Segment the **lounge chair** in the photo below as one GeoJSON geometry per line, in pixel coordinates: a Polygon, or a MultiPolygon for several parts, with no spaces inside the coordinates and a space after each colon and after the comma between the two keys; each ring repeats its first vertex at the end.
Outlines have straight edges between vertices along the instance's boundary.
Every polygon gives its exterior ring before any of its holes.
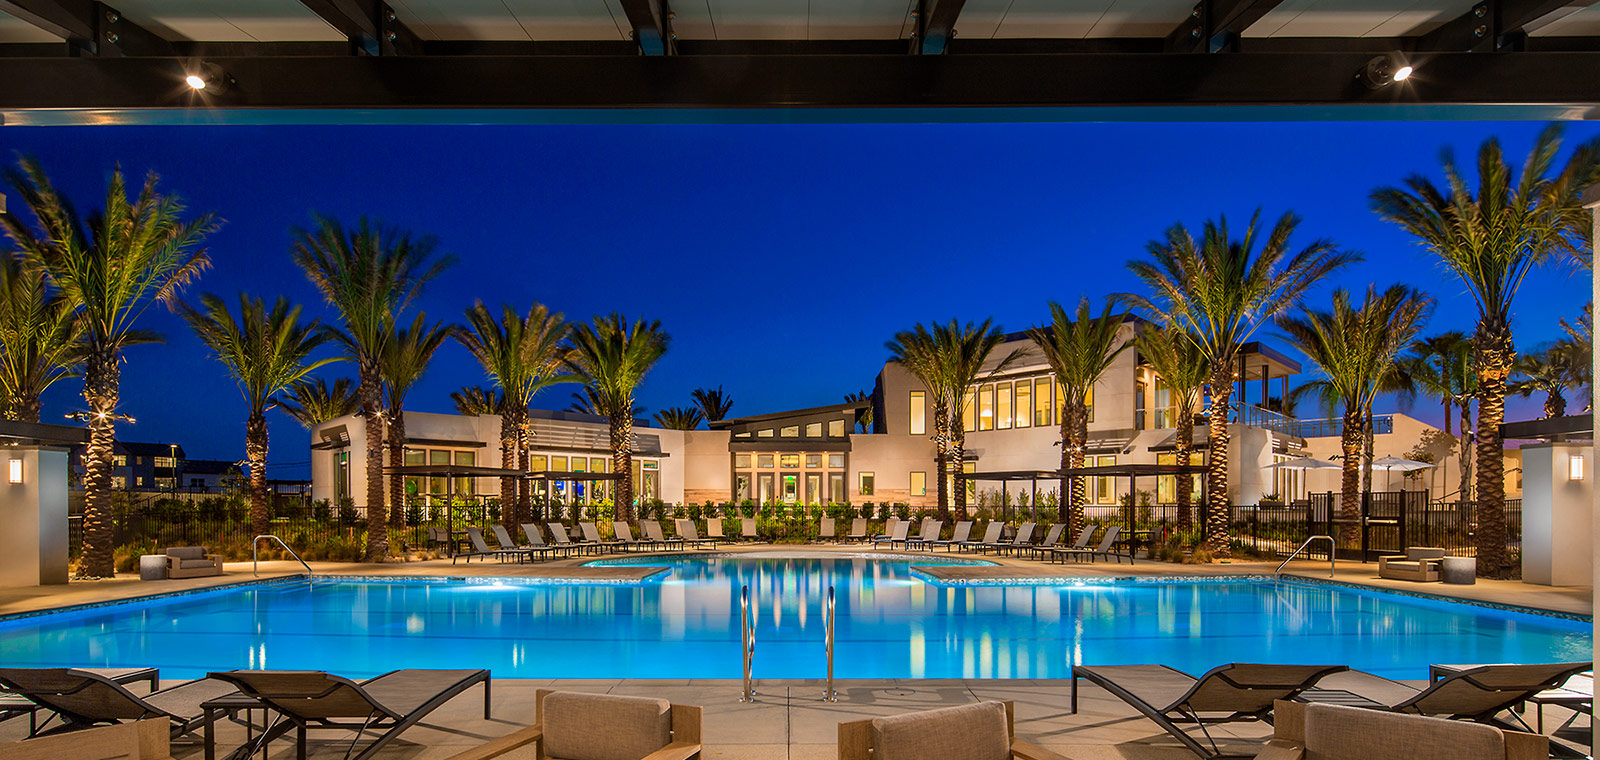
{"type": "Polygon", "coordinates": [[[1089,542],[1095,531],[1094,526],[1086,526],[1080,533],[1077,540],[1070,545],[1065,547],[1050,545],[1048,541],[1036,548],[1033,559],[1048,559],[1055,550],[1071,551],[1087,551],[1089,542]]]}
{"type": "Polygon", "coordinates": [[[1459,760],[1463,758],[1493,758],[1497,760],[1543,760],[1550,755],[1547,737],[1491,727],[1419,716],[1389,714],[1336,705],[1278,701],[1274,708],[1274,737],[1257,756],[1257,760],[1301,760],[1308,757],[1323,760],[1370,760],[1374,758],[1404,758],[1408,760],[1459,760]]]}
{"type": "Polygon", "coordinates": [[[527,552],[503,548],[495,549],[488,546],[481,528],[474,526],[470,526],[465,529],[472,548],[470,552],[460,553],[452,556],[452,565],[459,559],[464,558],[470,563],[472,557],[493,557],[502,562],[508,556],[521,560],[528,556],[527,552]]]}
{"type": "Polygon", "coordinates": [[[188,682],[142,695],[135,695],[122,684],[95,671],[64,668],[26,669],[0,668],[0,686],[58,714],[64,725],[45,733],[63,732],[87,726],[161,717],[171,722],[170,735],[175,737],[187,734],[201,727],[205,720],[201,703],[235,692],[234,686],[205,679],[188,682]]]}
{"type": "MultiPolygon", "coordinates": [[[[29,737],[34,736],[42,726],[37,720],[39,711],[47,709],[20,694],[0,690],[0,722],[26,714],[29,718],[29,737]]],[[[126,686],[139,682],[146,682],[148,687],[147,691],[152,692],[160,689],[159,671],[155,668],[85,668],[81,670],[103,676],[118,684],[126,686]]],[[[44,725],[48,724],[51,718],[47,717],[44,725]]]]}
{"type": "Polygon", "coordinates": [[[559,553],[563,556],[570,556],[573,550],[570,544],[566,546],[546,544],[542,536],[542,532],[536,523],[522,523],[521,528],[531,548],[550,551],[553,555],[559,553]]]}
{"type": "Polygon", "coordinates": [[[997,545],[1000,541],[1004,524],[997,520],[989,522],[981,539],[976,541],[961,541],[955,543],[964,552],[978,550],[983,547],[997,545]]]}
{"type": "Polygon", "coordinates": [[[1034,531],[1037,523],[1027,522],[1019,526],[1015,535],[1010,542],[999,542],[992,544],[986,544],[980,547],[981,552],[986,554],[993,549],[997,554],[1026,547],[1031,544],[1034,531]]]}
{"type": "Polygon", "coordinates": [[[889,535],[876,537],[872,541],[873,548],[876,549],[883,546],[887,546],[892,549],[897,542],[903,544],[907,541],[907,537],[911,524],[909,521],[900,521],[895,524],[892,531],[889,535]]]}
{"type": "Polygon", "coordinates": [[[1001,550],[1005,553],[1013,553],[1023,556],[1041,555],[1049,550],[1057,547],[1065,527],[1064,523],[1057,523],[1048,529],[1044,538],[1039,544],[1014,545],[1001,550]]]}
{"type": "Polygon", "coordinates": [[[913,538],[908,538],[904,546],[909,550],[918,545],[929,552],[934,542],[938,540],[943,528],[943,521],[930,518],[923,522],[920,536],[913,538]]]}
{"type": "Polygon", "coordinates": [[[1512,729],[1529,730],[1517,714],[1505,712],[1547,691],[1558,688],[1572,676],[1592,669],[1592,662],[1538,664],[1493,664],[1473,666],[1447,666],[1443,677],[1420,689],[1367,673],[1353,673],[1340,679],[1339,689],[1316,689],[1302,696],[1305,701],[1338,703],[1349,706],[1475,721],[1512,729]],[[1512,721],[1500,719],[1502,713],[1509,715],[1512,721]]]}
{"type": "Polygon", "coordinates": [[[1527,701],[1537,707],[1537,721],[1535,729],[1539,734],[1544,734],[1544,706],[1551,705],[1564,707],[1573,712],[1561,728],[1556,729],[1556,733],[1569,726],[1584,714],[1592,716],[1593,710],[1594,679],[1592,670],[1571,677],[1558,688],[1540,692],[1527,701]]]}
{"type": "Polygon", "coordinates": [[[205,547],[191,546],[187,547],[170,547],[165,550],[168,564],[167,578],[174,579],[214,576],[223,575],[222,559],[220,555],[207,554],[205,547]]]}
{"type": "Polygon", "coordinates": [[[616,538],[608,540],[602,538],[595,523],[591,522],[580,522],[578,525],[584,536],[586,543],[596,546],[598,552],[607,552],[626,549],[626,542],[616,538]]]}
{"type": "Polygon", "coordinates": [[[852,543],[865,542],[868,538],[868,520],[864,518],[852,518],[852,524],[851,531],[848,535],[841,538],[841,542],[848,542],[852,543]]]}
{"type": "Polygon", "coordinates": [[[641,549],[653,549],[657,542],[647,535],[637,539],[633,535],[630,525],[624,521],[612,521],[614,537],[621,542],[624,551],[630,551],[636,548],[641,549]]]}
{"type": "Polygon", "coordinates": [[[501,549],[518,552],[521,556],[531,561],[536,555],[541,559],[545,559],[549,555],[553,555],[557,550],[542,544],[524,547],[517,544],[504,526],[498,523],[491,526],[495,538],[501,549]]]}
{"type": "MultiPolygon", "coordinates": [[[[1052,561],[1059,559],[1064,562],[1069,556],[1077,561],[1087,557],[1092,562],[1098,557],[1115,558],[1119,564],[1124,555],[1113,551],[1114,545],[1120,535],[1121,526],[1110,526],[1106,530],[1099,545],[1095,549],[1055,548],[1050,551],[1052,561]]],[[[1135,561],[1130,553],[1127,557],[1131,564],[1135,561]]]]}
{"type": "Polygon", "coordinates": [[[758,531],[758,521],[754,518],[741,518],[741,539],[756,542],[761,541],[758,531]]]}
{"type": "Polygon", "coordinates": [[[1244,721],[1270,721],[1274,701],[1294,699],[1329,674],[1348,671],[1346,666],[1231,663],[1213,668],[1198,679],[1165,665],[1077,666],[1072,667],[1071,696],[1071,714],[1077,713],[1079,679],[1089,680],[1130,705],[1202,758],[1212,758],[1223,755],[1206,727],[1215,724],[1244,721]],[[1180,727],[1178,723],[1192,723],[1198,726],[1211,746],[1209,750],[1180,727]]]}
{"type": "Polygon", "coordinates": [[[1423,582],[1434,582],[1441,580],[1442,560],[1445,555],[1445,550],[1441,548],[1423,547],[1407,547],[1404,556],[1379,556],[1379,578],[1423,582]]]}
{"type": "Polygon", "coordinates": [[[926,542],[930,548],[942,546],[952,551],[956,546],[968,541],[973,523],[974,522],[967,520],[956,522],[951,539],[932,539],[926,542]]]}
{"type": "Polygon", "coordinates": [[[575,542],[570,539],[565,525],[557,520],[547,523],[554,545],[570,553],[583,554],[593,551],[598,553],[598,545],[587,540],[580,542],[575,542]]]}
{"type": "MultiPolygon", "coordinates": [[[[718,543],[718,539],[710,538],[700,538],[694,520],[684,518],[676,520],[675,525],[679,536],[673,540],[680,542],[680,546],[692,546],[696,549],[704,547],[715,549],[718,543]]],[[[715,518],[708,519],[708,526],[719,521],[715,518]]]]}
{"type": "Polygon", "coordinates": [[[490,760],[533,744],[536,760],[558,757],[622,757],[646,760],[693,760],[701,757],[702,708],[641,697],[541,690],[536,691],[536,723],[454,756],[447,760],[490,760]]]}
{"type": "Polygon", "coordinates": [[[729,542],[723,530],[723,520],[720,518],[707,518],[707,537],[716,541],[725,543],[729,542]]]}
{"type": "Polygon", "coordinates": [[[836,522],[834,518],[828,517],[822,517],[819,524],[818,541],[831,540],[837,542],[838,538],[836,534],[836,522]]]}
{"type": "Polygon", "coordinates": [[[990,701],[838,724],[838,760],[872,760],[876,758],[910,758],[934,760],[954,756],[992,760],[1015,758],[1023,760],[1067,760],[1064,756],[1014,737],[1014,703],[990,701]]]}
{"type": "Polygon", "coordinates": [[[280,717],[247,748],[242,748],[236,755],[249,758],[292,727],[296,730],[296,760],[306,760],[306,731],[318,729],[354,730],[356,734],[344,756],[353,760],[365,760],[444,703],[479,683],[484,685],[484,718],[489,719],[491,702],[489,670],[449,670],[407,669],[394,671],[358,682],[321,671],[236,670],[209,674],[207,678],[237,687],[239,693],[276,712],[280,717]],[[375,734],[373,741],[357,754],[350,755],[359,741],[369,733],[375,734]]]}
{"type": "Polygon", "coordinates": [[[0,744],[0,756],[9,760],[171,760],[170,738],[163,720],[149,719],[86,729],[65,734],[31,739],[26,741],[0,744]]]}
{"type": "Polygon", "coordinates": [[[869,537],[869,542],[875,542],[879,539],[888,539],[894,535],[897,525],[901,522],[898,518],[890,517],[885,522],[884,529],[884,533],[869,537]]]}

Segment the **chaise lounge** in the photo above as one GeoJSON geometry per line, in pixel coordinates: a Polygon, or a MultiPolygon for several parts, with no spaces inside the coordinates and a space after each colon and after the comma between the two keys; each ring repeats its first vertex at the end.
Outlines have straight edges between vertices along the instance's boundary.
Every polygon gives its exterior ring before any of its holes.
{"type": "Polygon", "coordinates": [[[0,668],[0,686],[56,713],[64,724],[45,733],[65,732],[84,727],[158,717],[170,721],[170,735],[176,737],[190,733],[201,727],[205,715],[200,704],[237,691],[232,685],[207,679],[193,681],[137,696],[115,680],[95,671],[63,668],[24,669],[0,668]]]}

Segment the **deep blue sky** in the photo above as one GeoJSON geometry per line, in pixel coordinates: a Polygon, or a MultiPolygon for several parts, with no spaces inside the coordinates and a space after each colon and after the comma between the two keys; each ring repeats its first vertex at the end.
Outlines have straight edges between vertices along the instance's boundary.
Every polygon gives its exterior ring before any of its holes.
{"type": "MultiPolygon", "coordinates": [[[[1484,137],[1497,134],[1520,157],[1541,125],[1526,123],[1365,123],[667,126],[141,127],[7,128],[0,131],[0,151],[35,154],[81,209],[102,205],[109,168],[160,172],[164,187],[227,220],[210,244],[214,266],[190,292],[285,294],[321,317],[329,314],[287,255],[292,227],[309,223],[312,211],[352,220],[363,214],[433,235],[462,261],[432,286],[420,305],[431,317],[456,320],[474,299],[526,308],[537,299],[577,320],[612,310],[659,319],[674,339],[669,354],[645,384],[640,401],[650,411],[687,403],[691,388],[723,384],[741,415],[826,404],[873,385],[889,335],[922,320],[994,318],[1009,331],[1043,320],[1048,299],[1068,302],[1138,287],[1123,266],[1174,221],[1194,225],[1223,212],[1241,225],[1258,205],[1270,220],[1289,208],[1304,216],[1299,243],[1323,236],[1366,253],[1366,262],[1339,274],[1335,283],[1356,289],[1405,281],[1433,293],[1441,302],[1428,332],[1472,328],[1475,307],[1458,284],[1400,232],[1367,210],[1367,192],[1417,171],[1437,175],[1439,149],[1448,143],[1469,156],[1484,137]]],[[[123,407],[138,419],[124,439],[182,443],[191,458],[242,457],[242,406],[237,390],[178,319],[158,308],[147,319],[169,342],[129,349],[123,376],[123,407]]],[[[1545,267],[1526,284],[1516,312],[1517,343],[1526,347],[1557,337],[1557,318],[1575,316],[1588,297],[1588,282],[1568,267],[1545,267]]],[[[450,411],[449,391],[485,380],[470,355],[452,342],[409,398],[416,411],[450,411]]],[[[273,412],[272,477],[305,476],[307,434],[293,420],[273,412]]],[[[46,421],[82,406],[77,382],[66,382],[46,397],[46,421]]],[[[563,409],[574,387],[542,395],[536,405],[563,409]]],[[[1569,144],[1600,134],[1600,127],[1579,123],[1569,130],[1569,144]]],[[[1511,417],[1535,416],[1539,399],[1513,401],[1511,417]]],[[[1419,402],[1413,413],[1436,421],[1438,406],[1419,402]]],[[[347,364],[335,364],[324,375],[354,374],[347,364]]],[[[1326,286],[1310,299],[1326,303],[1326,286]]]]}

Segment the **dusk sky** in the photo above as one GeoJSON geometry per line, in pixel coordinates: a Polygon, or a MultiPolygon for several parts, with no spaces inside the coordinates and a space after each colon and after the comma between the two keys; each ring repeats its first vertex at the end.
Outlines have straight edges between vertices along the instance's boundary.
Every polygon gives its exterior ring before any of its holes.
{"type": "MultiPolygon", "coordinates": [[[[1368,210],[1368,191],[1417,171],[1438,177],[1439,148],[1450,144],[1469,160],[1483,138],[1498,134],[1520,163],[1539,123],[1354,123],[917,125],[220,127],[208,126],[0,129],[0,150],[36,155],[81,211],[103,205],[107,173],[118,161],[129,173],[160,172],[164,188],[227,221],[209,243],[214,267],[188,293],[287,295],[318,317],[333,316],[288,257],[292,227],[310,224],[312,211],[353,222],[362,214],[436,237],[461,261],[428,289],[420,306],[431,318],[458,321],[473,300],[525,310],[536,300],[576,320],[611,311],[661,320],[673,344],[638,399],[648,411],[687,404],[693,387],[721,385],[732,395],[734,416],[836,403],[848,392],[871,389],[891,334],[921,321],[993,318],[1007,330],[1021,330],[1047,317],[1046,305],[1139,288],[1124,266],[1175,221],[1195,227],[1221,213],[1241,229],[1258,205],[1269,223],[1290,208],[1304,217],[1296,245],[1324,236],[1367,257],[1309,296],[1309,304],[1325,306],[1332,286],[1415,284],[1440,300],[1426,333],[1473,329],[1475,306],[1456,281],[1402,232],[1368,210]]],[[[242,458],[244,405],[232,381],[177,318],[158,307],[143,325],[165,333],[166,345],[131,347],[123,373],[122,408],[139,421],[118,431],[122,439],[181,443],[190,458],[242,458]]],[[[1556,339],[1559,318],[1574,318],[1588,299],[1589,280],[1567,264],[1538,269],[1523,288],[1514,323],[1519,349],[1556,339]]],[[[412,411],[450,412],[449,391],[487,381],[474,359],[450,342],[409,398],[412,411]]],[[[270,477],[307,477],[308,434],[287,415],[272,412],[270,477]]],[[[83,407],[79,382],[59,383],[45,399],[45,422],[83,407]]],[[[1512,400],[1508,419],[1538,417],[1542,397],[1512,400]]],[[[565,409],[576,386],[547,390],[535,406],[565,409]]],[[[1600,134],[1600,125],[1573,124],[1567,146],[1600,134]]],[[[1438,404],[1420,399],[1411,413],[1437,424],[1438,404]]],[[[325,367],[324,376],[355,375],[352,364],[325,367]]]]}

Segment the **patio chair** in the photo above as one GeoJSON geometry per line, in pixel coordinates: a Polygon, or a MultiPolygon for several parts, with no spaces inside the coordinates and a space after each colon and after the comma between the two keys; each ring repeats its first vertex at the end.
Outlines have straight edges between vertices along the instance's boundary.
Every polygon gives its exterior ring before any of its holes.
{"type": "Polygon", "coordinates": [[[593,551],[598,553],[598,545],[586,540],[579,542],[572,541],[569,537],[565,525],[558,521],[552,521],[547,523],[554,545],[570,553],[583,554],[593,551]]]}
{"type": "Polygon", "coordinates": [[[900,521],[894,524],[892,532],[888,535],[884,536],[875,537],[872,542],[873,548],[876,549],[886,545],[892,549],[895,543],[903,544],[907,541],[907,537],[911,523],[908,521],[900,521]]]}
{"type": "Polygon", "coordinates": [[[454,756],[447,760],[491,760],[533,744],[535,760],[573,757],[596,758],[639,758],[643,760],[692,760],[701,757],[702,707],[681,705],[653,698],[572,692],[561,692],[541,689],[536,692],[536,723],[454,756]]]}
{"type": "Polygon", "coordinates": [[[450,551],[453,547],[449,529],[440,527],[430,527],[428,530],[428,546],[430,550],[450,551]]]}
{"type": "Polygon", "coordinates": [[[1442,567],[1442,561],[1446,553],[1445,549],[1429,547],[1408,547],[1403,556],[1379,556],[1379,578],[1423,582],[1439,581],[1442,567]]]}
{"type": "Polygon", "coordinates": [[[834,518],[830,517],[823,517],[820,521],[819,526],[818,541],[829,540],[837,542],[838,538],[836,534],[836,522],[834,518]]]}
{"type": "Polygon", "coordinates": [[[939,760],[950,757],[971,758],[975,760],[1067,760],[1063,755],[1014,738],[1014,703],[990,701],[838,724],[838,760],[939,760]]]}
{"type": "Polygon", "coordinates": [[[578,525],[584,536],[586,543],[596,546],[598,552],[610,552],[616,550],[626,550],[626,542],[615,538],[608,541],[601,536],[595,523],[591,522],[580,522],[578,525]]]}
{"type": "Polygon", "coordinates": [[[1356,672],[1340,679],[1339,689],[1314,690],[1302,696],[1305,701],[1338,703],[1349,706],[1480,722],[1515,730],[1531,730],[1516,713],[1507,711],[1533,699],[1541,693],[1558,688],[1571,677],[1592,669],[1590,662],[1538,664],[1492,664],[1473,666],[1445,666],[1444,677],[1420,689],[1368,673],[1356,672]],[[1509,721],[1500,717],[1503,712],[1510,717],[1509,721]]]}
{"type": "Polygon", "coordinates": [[[536,523],[522,523],[521,528],[528,541],[528,545],[532,548],[546,550],[554,554],[559,554],[563,556],[570,556],[573,550],[570,544],[566,546],[548,544],[544,541],[542,532],[536,523]]]}
{"type": "Polygon", "coordinates": [[[865,542],[868,538],[868,520],[865,518],[853,518],[851,530],[847,536],[842,537],[841,542],[848,542],[852,543],[865,542]]]}
{"type": "Polygon", "coordinates": [[[653,548],[658,543],[647,535],[637,539],[633,535],[630,525],[624,521],[612,521],[614,537],[622,543],[624,551],[630,551],[636,548],[640,549],[653,548]]]}
{"type": "Polygon", "coordinates": [[[557,552],[555,548],[544,545],[541,540],[538,545],[522,546],[518,545],[505,527],[498,523],[491,526],[495,539],[502,549],[516,551],[530,561],[536,557],[540,559],[545,559],[557,552]]]}
{"type": "Polygon", "coordinates": [[[930,518],[923,522],[920,536],[913,538],[908,538],[904,547],[909,550],[915,546],[919,546],[930,552],[933,542],[938,540],[943,528],[943,521],[930,518]]]}
{"type": "MultiPolygon", "coordinates": [[[[1087,551],[1089,542],[1095,531],[1094,526],[1086,526],[1080,533],[1077,540],[1068,546],[1064,547],[1053,545],[1048,541],[1036,548],[1033,558],[1038,559],[1048,559],[1055,550],[1071,551],[1087,551]]],[[[1062,527],[1058,525],[1052,527],[1062,527]]]]}
{"type": "Polygon", "coordinates": [[[1039,544],[1014,545],[1001,550],[1005,553],[1013,553],[1023,556],[1041,555],[1058,545],[1065,526],[1063,523],[1057,523],[1048,529],[1044,538],[1039,544]]]}
{"type": "Polygon", "coordinates": [[[758,532],[758,522],[756,518],[741,518],[741,539],[756,542],[762,541],[758,532]]]}
{"type": "Polygon", "coordinates": [[[80,730],[66,734],[30,739],[25,741],[0,744],[0,756],[10,760],[171,760],[170,738],[163,721],[155,718],[80,730]]]}
{"type": "Polygon", "coordinates": [[[247,758],[267,748],[271,741],[292,728],[296,730],[296,760],[306,760],[307,731],[330,729],[356,732],[344,755],[351,760],[366,760],[443,704],[481,682],[484,687],[484,718],[489,720],[491,703],[490,674],[488,670],[403,669],[358,682],[321,671],[235,670],[208,674],[208,678],[235,686],[241,694],[278,713],[271,726],[236,754],[247,758]],[[358,753],[351,755],[360,740],[371,732],[374,740],[358,753]]]}
{"type": "Polygon", "coordinates": [[[890,517],[885,522],[884,529],[884,533],[869,537],[869,542],[875,542],[879,539],[887,539],[893,536],[897,526],[901,521],[895,517],[890,517]]]}
{"type": "Polygon", "coordinates": [[[166,718],[170,723],[170,736],[175,737],[190,733],[204,725],[204,712],[199,705],[205,702],[237,691],[233,686],[205,679],[188,682],[142,695],[136,695],[112,678],[95,671],[64,668],[25,669],[0,667],[0,686],[56,714],[64,724],[45,734],[69,731],[82,727],[152,718],[166,718]]]}
{"type": "Polygon", "coordinates": [[[1328,675],[1348,670],[1347,666],[1230,663],[1213,668],[1198,679],[1166,665],[1073,666],[1071,685],[1071,713],[1077,713],[1079,679],[1086,679],[1121,699],[1202,758],[1213,758],[1223,755],[1207,726],[1240,721],[1270,721],[1275,701],[1293,699],[1328,675]],[[1179,722],[1197,724],[1210,745],[1209,749],[1180,727],[1179,722]]]}
{"type": "MultiPolygon", "coordinates": [[[[28,736],[33,736],[54,717],[53,713],[40,725],[37,714],[41,711],[51,712],[23,695],[0,689],[0,722],[26,714],[29,718],[29,727],[28,736]]],[[[84,668],[79,670],[97,674],[105,677],[120,685],[127,686],[141,681],[147,684],[147,691],[155,691],[160,689],[159,671],[155,668],[84,668]]]]}
{"type": "Polygon", "coordinates": [[[214,576],[223,575],[222,559],[220,555],[208,554],[204,547],[191,546],[187,547],[169,547],[165,551],[168,563],[167,578],[175,579],[214,576]]]}
{"type": "Polygon", "coordinates": [[[1017,549],[1030,545],[1035,531],[1036,523],[1027,522],[1020,525],[1012,541],[1008,542],[997,542],[993,544],[986,544],[980,547],[983,554],[993,549],[997,554],[1017,549]]]}
{"type": "Polygon", "coordinates": [[[982,538],[976,541],[962,541],[954,543],[964,552],[978,550],[986,546],[998,545],[1000,541],[1004,524],[996,519],[988,523],[982,538]]]}
{"type": "MultiPolygon", "coordinates": [[[[1109,526],[1106,530],[1099,545],[1095,549],[1057,548],[1051,550],[1051,559],[1064,561],[1069,557],[1080,561],[1086,557],[1092,562],[1098,557],[1104,556],[1109,559],[1115,558],[1119,564],[1124,555],[1115,552],[1113,548],[1121,533],[1121,526],[1109,526]]],[[[1131,564],[1135,561],[1130,552],[1127,556],[1131,564]]],[[[1085,533],[1090,532],[1086,527],[1085,533]]]]}
{"type": "Polygon", "coordinates": [[[951,551],[958,545],[968,541],[973,523],[970,519],[956,522],[951,539],[932,539],[926,542],[930,548],[941,546],[951,551]]]}
{"type": "Polygon", "coordinates": [[[1547,737],[1491,727],[1419,716],[1387,714],[1345,706],[1278,701],[1274,707],[1274,736],[1255,760],[1302,760],[1307,757],[1322,760],[1368,760],[1372,758],[1405,758],[1409,760],[1457,760],[1463,758],[1493,758],[1497,760],[1543,760],[1550,755],[1547,737]]]}
{"type": "MultiPolygon", "coordinates": [[[[674,540],[679,542],[681,546],[692,546],[697,549],[704,547],[712,549],[716,548],[719,540],[712,538],[699,538],[695,521],[685,518],[675,520],[675,525],[679,535],[674,540]]],[[[708,526],[720,521],[716,518],[709,518],[708,526]]]]}
{"type": "Polygon", "coordinates": [[[474,526],[470,526],[465,529],[471,546],[471,551],[452,555],[452,565],[459,559],[464,558],[470,563],[472,557],[493,557],[503,562],[506,556],[514,557],[520,561],[529,555],[525,552],[515,549],[500,548],[496,549],[488,546],[481,528],[474,526]]]}

